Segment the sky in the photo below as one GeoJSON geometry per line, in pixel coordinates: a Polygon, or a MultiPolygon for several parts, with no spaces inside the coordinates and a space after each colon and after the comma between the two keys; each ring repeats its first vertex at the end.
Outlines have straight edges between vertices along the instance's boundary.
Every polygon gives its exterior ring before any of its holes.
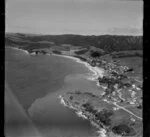
{"type": "Polygon", "coordinates": [[[70,34],[91,35],[115,34],[118,35],[142,35],[143,31],[143,0],[6,0],[6,12],[5,21],[6,25],[5,31],[8,32],[32,33],[39,34],[70,34]]]}

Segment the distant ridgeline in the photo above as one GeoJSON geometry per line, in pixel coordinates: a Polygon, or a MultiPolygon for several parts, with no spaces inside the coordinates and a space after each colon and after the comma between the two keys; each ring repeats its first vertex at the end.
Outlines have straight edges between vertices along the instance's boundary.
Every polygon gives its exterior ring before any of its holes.
{"type": "Polygon", "coordinates": [[[6,33],[5,38],[5,45],[8,46],[12,46],[24,49],[29,51],[29,52],[33,50],[34,49],[46,48],[50,48],[53,46],[59,46],[62,44],[69,44],[73,46],[79,46],[85,48],[89,48],[92,46],[102,49],[108,53],[116,51],[138,50],[142,50],[143,48],[143,36],[129,36],[109,35],[104,35],[96,36],[90,35],[92,36],[73,35],[70,34],[66,35],[32,35],[28,34],[12,33],[6,33]]]}

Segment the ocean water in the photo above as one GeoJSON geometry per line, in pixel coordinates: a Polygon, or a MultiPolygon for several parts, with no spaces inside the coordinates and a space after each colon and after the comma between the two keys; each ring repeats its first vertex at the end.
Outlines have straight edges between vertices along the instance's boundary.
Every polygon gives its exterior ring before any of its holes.
{"type": "MultiPolygon", "coordinates": [[[[5,51],[5,80],[9,86],[12,93],[17,99],[21,105],[28,117],[33,122],[35,127],[43,137],[96,137],[96,129],[92,127],[88,121],[81,118],[76,115],[76,113],[60,104],[60,100],[58,97],[66,92],[70,91],[79,90],[83,92],[89,91],[94,92],[101,92],[101,90],[97,87],[95,82],[87,79],[87,76],[92,74],[91,73],[88,68],[82,64],[75,62],[75,60],[65,58],[57,56],[40,55],[38,56],[31,56],[24,52],[19,50],[15,50],[8,47],[5,51]]],[[[7,125],[9,126],[9,121],[12,122],[10,117],[7,125]]]]}

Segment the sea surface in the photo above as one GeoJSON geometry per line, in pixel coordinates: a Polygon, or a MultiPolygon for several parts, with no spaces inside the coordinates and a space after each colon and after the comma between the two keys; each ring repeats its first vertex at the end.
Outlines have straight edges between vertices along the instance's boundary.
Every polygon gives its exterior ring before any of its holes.
{"type": "MultiPolygon", "coordinates": [[[[40,134],[40,136],[45,137],[97,137],[96,130],[88,121],[81,118],[77,116],[75,112],[65,107],[60,103],[60,99],[58,97],[66,92],[71,91],[80,90],[81,92],[85,92],[89,91],[98,93],[102,90],[96,86],[96,82],[90,81],[87,77],[92,76],[92,72],[84,65],[75,61],[75,60],[58,56],[51,55],[47,55],[31,56],[25,52],[20,50],[9,48],[5,48],[5,82],[9,87],[11,94],[16,97],[12,99],[6,92],[7,103],[10,97],[12,101],[13,100],[17,100],[18,104],[23,108],[24,112],[32,124],[40,134]]],[[[11,129],[12,117],[14,120],[15,114],[11,116],[11,112],[6,109],[10,109],[11,107],[9,103],[5,104],[6,112],[5,129],[11,129]],[[9,112],[9,116],[7,113],[9,112]]],[[[17,137],[16,131],[20,128],[14,121],[13,127],[13,131],[5,130],[8,136],[17,137]]],[[[18,114],[16,111],[16,120],[18,114]]],[[[17,136],[21,137],[21,133],[17,136]]],[[[20,125],[24,126],[23,122],[20,125]]],[[[22,122],[26,120],[21,120],[22,122]]]]}

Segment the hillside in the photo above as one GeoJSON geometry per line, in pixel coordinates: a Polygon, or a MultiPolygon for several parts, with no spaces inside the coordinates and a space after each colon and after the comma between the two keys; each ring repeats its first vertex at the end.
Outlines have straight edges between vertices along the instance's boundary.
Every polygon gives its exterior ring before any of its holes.
{"type": "Polygon", "coordinates": [[[16,33],[6,33],[5,38],[6,47],[7,46],[13,46],[25,49],[29,51],[39,48],[49,48],[53,46],[60,46],[63,44],[70,44],[70,45],[78,47],[79,46],[84,48],[88,48],[92,46],[102,49],[109,53],[115,51],[134,50],[142,50],[143,46],[143,37],[141,36],[127,36],[109,35],[91,36],[73,35],[72,34],[66,35],[32,35],[16,33]]]}

